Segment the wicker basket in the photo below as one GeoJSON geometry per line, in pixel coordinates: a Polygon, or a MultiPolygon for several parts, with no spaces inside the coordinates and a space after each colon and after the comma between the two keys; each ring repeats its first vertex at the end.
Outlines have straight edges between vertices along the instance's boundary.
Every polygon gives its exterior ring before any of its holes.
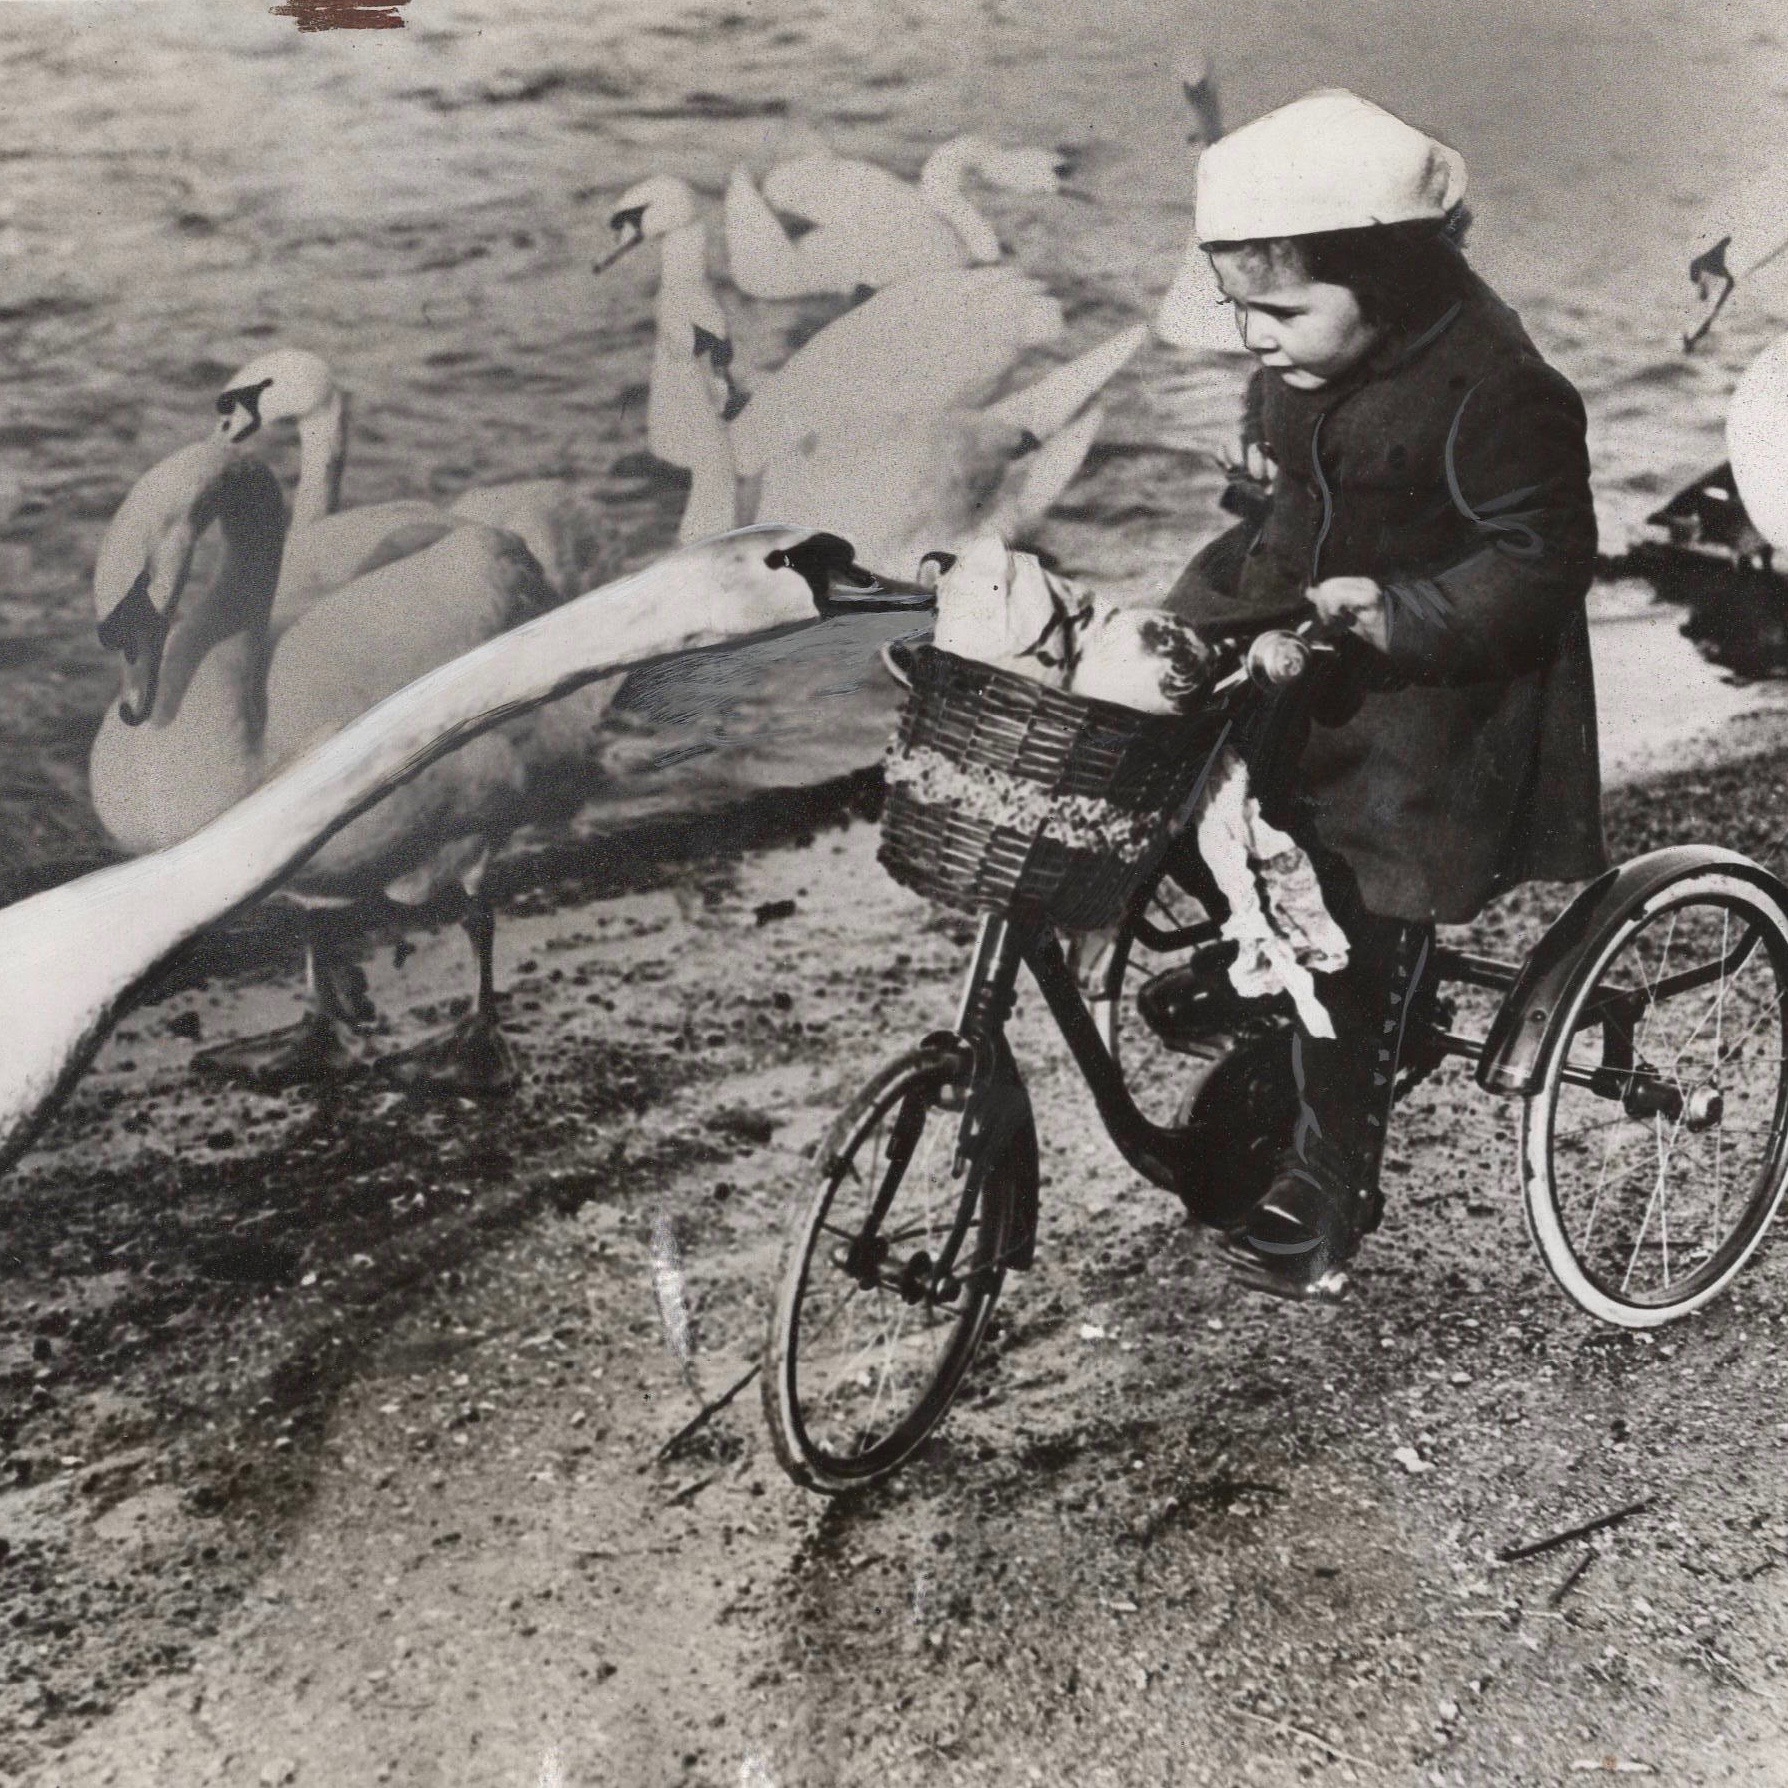
{"type": "Polygon", "coordinates": [[[1117,923],[1175,819],[1182,817],[1221,728],[1221,721],[1151,716],[1057,690],[923,645],[910,651],[911,692],[885,763],[887,786],[879,860],[895,879],[940,904],[967,912],[1030,909],[1062,929],[1097,929],[1117,923]]]}

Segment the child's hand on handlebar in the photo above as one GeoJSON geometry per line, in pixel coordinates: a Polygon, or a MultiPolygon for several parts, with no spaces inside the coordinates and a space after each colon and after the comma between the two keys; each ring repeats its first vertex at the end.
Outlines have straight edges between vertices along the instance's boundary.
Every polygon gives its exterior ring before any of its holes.
{"type": "Polygon", "coordinates": [[[1326,579],[1308,590],[1307,597],[1324,623],[1348,627],[1381,652],[1388,650],[1388,638],[1383,591],[1374,579],[1356,576],[1343,576],[1326,579]]]}

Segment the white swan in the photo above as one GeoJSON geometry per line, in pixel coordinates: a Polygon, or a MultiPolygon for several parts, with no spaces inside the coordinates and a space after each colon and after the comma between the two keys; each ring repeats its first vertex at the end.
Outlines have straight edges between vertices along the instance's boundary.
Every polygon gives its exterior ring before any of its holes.
{"type": "Polygon", "coordinates": [[[779,164],[765,177],[761,194],[744,168],[736,168],[727,188],[724,217],[730,275],[747,296],[777,300],[812,294],[848,294],[961,267],[997,263],[1002,253],[998,235],[962,189],[970,174],[998,190],[1034,194],[1057,194],[1074,167],[1071,158],[1054,150],[1004,147],[962,134],[931,152],[915,185],[874,164],[823,152],[779,164]],[[792,239],[775,212],[798,217],[814,226],[798,239],[792,239]]]}
{"type": "Polygon", "coordinates": [[[1735,388],[1727,413],[1726,437],[1733,482],[1753,527],[1775,552],[1788,552],[1788,336],[1783,337],[1752,361],[1735,388]]]}
{"type": "MultiPolygon", "coordinates": [[[[117,844],[133,854],[163,850],[210,822],[295,758],[409,681],[555,605],[533,558],[514,535],[469,523],[451,527],[430,545],[359,576],[316,602],[274,640],[269,628],[286,520],[277,482],[264,464],[212,438],[174,453],[139,479],[106,532],[94,578],[102,641],[122,657],[122,699],[108,711],[90,753],[90,784],[96,815],[117,844]],[[208,589],[191,588],[195,544],[214,523],[224,535],[224,562],[208,589]]],[[[491,734],[335,837],[308,862],[294,892],[348,905],[381,893],[417,905],[457,887],[480,967],[476,1009],[450,1037],[397,1063],[402,1078],[459,1090],[500,1090],[515,1073],[494,1018],[490,965],[492,917],[479,889],[491,849],[526,812],[540,770],[584,748],[574,703],[520,735],[491,734]]],[[[313,910],[306,920],[309,1014],[291,1030],[208,1053],[210,1065],[270,1085],[337,1070],[347,1058],[337,1024],[356,1014],[351,972],[343,974],[330,941],[336,922],[313,910]]]]}
{"type": "Polygon", "coordinates": [[[255,358],[236,372],[217,399],[219,437],[238,446],[275,421],[294,421],[300,441],[300,468],[272,624],[276,635],[372,561],[390,535],[402,532],[399,550],[408,550],[462,520],[499,527],[519,536],[534,554],[556,592],[569,596],[578,568],[577,519],[570,492],[560,480],[531,480],[469,490],[447,509],[426,501],[400,500],[338,511],[340,484],[346,456],[350,399],[323,358],[308,350],[282,347],[255,358]]]}
{"type": "MultiPolygon", "coordinates": [[[[1736,289],[1774,266],[1788,267],[1788,162],[1782,162],[1706,213],[1697,231],[1689,272],[1700,313],[1683,335],[1683,348],[1690,352],[1707,333],[1736,289]]],[[[1772,550],[1788,550],[1788,336],[1783,336],[1750,363],[1734,390],[1727,412],[1726,436],[1733,483],[1752,526],[1772,550]]]]}
{"type": "Polygon", "coordinates": [[[662,244],[655,340],[647,407],[647,448],[656,458],[692,473],[692,485],[679,528],[679,540],[685,544],[733,527],[738,517],[737,481],[731,466],[726,410],[730,387],[723,367],[731,352],[716,345],[730,342],[729,323],[707,279],[706,265],[707,229],[698,218],[694,192],[682,179],[658,175],[624,193],[609,223],[620,239],[615,249],[595,266],[598,274],[635,248],[652,239],[662,244]]]}
{"type": "Polygon", "coordinates": [[[700,544],[559,608],[441,667],[382,701],[179,844],[79,879],[0,910],[0,999],[8,1013],[6,1048],[0,1052],[0,1172],[17,1161],[94,1055],[116,1019],[173,953],[207,928],[274,889],[380,802],[468,742],[529,710],[605,680],[611,689],[629,667],[837,612],[838,605],[903,606],[909,602],[854,574],[847,543],[786,529],[756,528],[700,544]]]}
{"type": "Polygon", "coordinates": [[[888,287],[823,329],[746,396],[732,382],[725,315],[706,280],[704,227],[687,183],[661,175],[624,194],[610,222],[622,239],[599,270],[648,240],[665,241],[647,445],[695,477],[684,535],[731,504],[739,515],[790,518],[862,533],[867,560],[910,576],[925,550],[944,548],[990,524],[1015,533],[1038,519],[1077,472],[1102,418],[1094,398],[1147,339],[1138,324],[1007,398],[989,401],[1024,351],[1059,337],[1064,325],[1060,307],[1035,280],[1003,267],[967,269],[888,287]],[[732,394],[717,417],[715,403],[721,384],[732,394]]]}

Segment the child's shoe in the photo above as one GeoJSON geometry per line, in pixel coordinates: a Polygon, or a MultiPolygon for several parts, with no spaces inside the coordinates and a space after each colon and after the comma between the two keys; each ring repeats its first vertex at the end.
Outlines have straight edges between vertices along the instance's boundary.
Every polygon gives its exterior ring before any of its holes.
{"type": "Polygon", "coordinates": [[[1337,1302],[1348,1286],[1347,1266],[1382,1209],[1377,1191],[1343,1154],[1314,1136],[1306,1136],[1299,1146],[1284,1151],[1266,1194],[1220,1242],[1218,1250],[1244,1285],[1273,1295],[1311,1302],[1337,1302]]]}

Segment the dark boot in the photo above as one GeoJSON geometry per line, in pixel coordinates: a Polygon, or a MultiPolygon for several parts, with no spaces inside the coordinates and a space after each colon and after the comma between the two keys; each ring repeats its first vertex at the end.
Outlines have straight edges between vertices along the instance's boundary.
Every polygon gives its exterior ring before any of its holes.
{"type": "Polygon", "coordinates": [[[1355,912],[1347,929],[1353,953],[1346,971],[1322,979],[1321,993],[1337,1032],[1332,1040],[1296,1033],[1292,1059],[1301,1105],[1292,1145],[1281,1157],[1267,1193],[1226,1237],[1222,1251],[1247,1285],[1287,1296],[1332,1301],[1346,1291],[1346,1269],[1364,1235],[1377,1227],[1383,1214],[1378,1175],[1399,1061],[1411,1030],[1410,1015],[1423,990],[1432,944],[1432,928],[1355,912]]]}

